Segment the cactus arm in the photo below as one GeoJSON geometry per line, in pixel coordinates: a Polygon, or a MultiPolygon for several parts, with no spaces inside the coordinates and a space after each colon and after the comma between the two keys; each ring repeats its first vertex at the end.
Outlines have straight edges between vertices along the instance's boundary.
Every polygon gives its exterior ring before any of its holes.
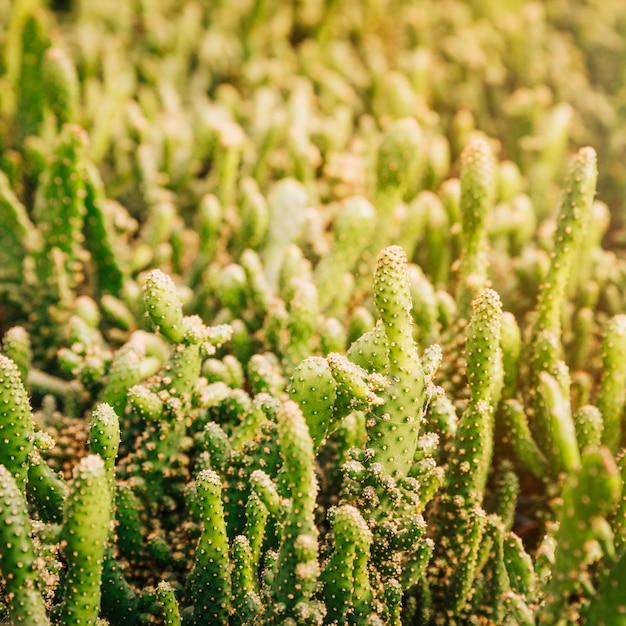
{"type": "Polygon", "coordinates": [[[541,286],[536,308],[537,316],[532,330],[535,338],[540,331],[547,330],[559,336],[561,327],[560,318],[571,267],[577,250],[582,241],[590,217],[597,176],[596,153],[591,147],[579,149],[572,162],[565,182],[564,191],[557,220],[557,231],[555,237],[555,247],[547,277],[541,286]]]}
{"type": "Polygon", "coordinates": [[[288,614],[293,612],[298,603],[309,601],[314,590],[315,575],[317,568],[317,530],[314,519],[314,513],[316,506],[317,486],[314,471],[314,459],[313,442],[308,432],[305,419],[298,405],[292,401],[286,401],[280,408],[277,415],[280,451],[283,459],[283,476],[282,480],[291,500],[291,505],[286,514],[272,591],[276,601],[284,605],[288,614]]]}
{"type": "Polygon", "coordinates": [[[391,381],[382,394],[384,402],[376,411],[382,418],[374,420],[368,432],[371,447],[375,449],[379,460],[391,475],[395,472],[407,473],[413,460],[422,414],[426,400],[426,380],[412,332],[411,300],[405,252],[396,245],[383,250],[378,257],[374,281],[374,294],[376,306],[384,325],[389,357],[389,376],[391,381]]]}
{"type": "Polygon", "coordinates": [[[89,428],[89,442],[91,454],[97,454],[104,460],[108,489],[111,499],[111,512],[115,511],[115,463],[118,453],[121,438],[119,417],[111,406],[105,403],[99,403],[92,413],[89,428]]]}
{"type": "Polygon", "coordinates": [[[222,482],[217,473],[211,470],[202,470],[196,478],[196,486],[202,513],[203,530],[197,547],[194,565],[188,581],[190,595],[194,608],[192,624],[197,625],[204,624],[206,619],[210,617],[211,623],[228,626],[231,603],[231,581],[229,551],[221,492],[222,492],[222,482]]]}
{"type": "Polygon", "coordinates": [[[626,315],[617,315],[609,320],[605,328],[602,346],[602,378],[598,392],[597,405],[603,419],[602,444],[607,446],[615,453],[621,441],[623,428],[622,421],[623,409],[626,402],[626,367],[623,356],[626,352],[626,315]]]}
{"type": "Polygon", "coordinates": [[[182,622],[178,604],[174,591],[171,585],[167,581],[162,581],[157,585],[156,592],[156,598],[161,608],[161,613],[164,619],[164,626],[181,626],[182,622]]]}
{"type": "Polygon", "coordinates": [[[31,533],[31,526],[24,495],[11,472],[5,466],[0,465],[0,542],[2,548],[2,559],[0,559],[0,566],[8,599],[8,610],[13,623],[28,626],[49,626],[50,622],[47,616],[43,597],[37,586],[37,576],[35,572],[35,555],[31,533]]]}
{"type": "Polygon", "coordinates": [[[101,585],[105,545],[109,532],[109,522],[111,517],[110,498],[104,461],[97,455],[91,455],[82,459],[75,468],[68,498],[62,534],[64,545],[64,552],[68,565],[65,583],[60,624],[94,623],[100,611],[101,585]]]}
{"type": "Polygon", "coordinates": [[[51,46],[46,51],[43,57],[41,70],[43,91],[48,105],[56,117],[58,127],[62,128],[63,124],[73,122],[78,107],[79,93],[79,82],[75,67],[66,52],[59,47],[51,46]]]}
{"type": "Polygon", "coordinates": [[[463,242],[463,248],[460,260],[459,276],[456,297],[459,313],[462,319],[468,319],[471,313],[471,302],[488,286],[487,269],[487,222],[494,195],[494,158],[488,143],[483,139],[475,139],[465,147],[461,156],[461,196],[460,200],[463,242]]]}
{"type": "Polygon", "coordinates": [[[312,356],[302,361],[294,370],[289,388],[290,398],[298,404],[306,420],[315,449],[319,448],[329,433],[336,396],[336,389],[337,385],[327,360],[321,357],[312,356]]]}
{"type": "Polygon", "coordinates": [[[500,347],[500,332],[502,312],[499,296],[492,289],[487,289],[473,301],[473,313],[467,329],[467,375],[471,396],[469,403],[458,423],[453,451],[450,456],[450,465],[448,475],[448,483],[451,495],[460,496],[467,502],[481,503],[491,459],[493,444],[493,397],[497,387],[501,356],[500,347]]]}
{"type": "Polygon", "coordinates": [[[181,302],[172,279],[161,271],[157,269],[148,273],[144,286],[144,299],[148,313],[153,323],[167,339],[176,344],[180,343],[184,340],[185,332],[183,321],[183,311],[181,302]]]}
{"type": "Polygon", "coordinates": [[[13,361],[4,355],[0,353],[0,433],[3,443],[0,447],[0,464],[4,465],[13,475],[20,489],[25,490],[28,477],[28,458],[34,444],[34,428],[31,410],[27,394],[20,376],[19,368],[13,361]]]}

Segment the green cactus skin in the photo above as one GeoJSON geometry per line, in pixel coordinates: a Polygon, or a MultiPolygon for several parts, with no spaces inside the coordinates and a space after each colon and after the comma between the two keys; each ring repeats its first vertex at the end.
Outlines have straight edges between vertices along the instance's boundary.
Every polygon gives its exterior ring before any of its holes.
{"type": "Polygon", "coordinates": [[[43,235],[44,249],[37,265],[43,280],[49,275],[44,265],[49,264],[48,256],[55,247],[62,252],[66,261],[65,269],[71,273],[72,284],[76,283],[76,263],[80,261],[80,246],[85,213],[84,199],[85,191],[81,168],[87,143],[87,133],[78,126],[69,124],[64,126],[58,138],[50,164],[44,173],[45,177],[38,188],[34,209],[34,220],[43,235]]]}
{"type": "Polygon", "coordinates": [[[318,290],[314,283],[305,279],[292,281],[293,294],[287,305],[288,319],[289,341],[284,354],[284,364],[286,372],[290,373],[302,360],[312,353],[318,327],[319,315],[318,290]]]}
{"type": "Polygon", "coordinates": [[[604,427],[602,414],[596,406],[586,404],[580,407],[573,416],[577,442],[581,454],[584,454],[585,449],[599,447],[602,443],[603,425],[604,427]]]}
{"type": "Polygon", "coordinates": [[[447,479],[451,496],[461,496],[467,504],[472,503],[481,504],[487,478],[493,446],[493,400],[498,388],[498,378],[501,374],[500,329],[502,312],[500,298],[492,289],[487,289],[472,302],[473,314],[467,329],[467,344],[466,348],[467,368],[467,375],[471,396],[469,404],[460,419],[456,430],[455,441],[451,454],[447,479]]]}
{"type": "Polygon", "coordinates": [[[145,554],[145,543],[143,535],[142,522],[143,507],[140,500],[134,492],[132,486],[127,483],[120,483],[116,485],[115,498],[115,515],[116,519],[115,536],[115,544],[121,558],[125,559],[134,567],[139,567],[142,555],[145,554]]]}
{"type": "Polygon", "coordinates": [[[41,87],[42,67],[44,55],[50,44],[47,25],[46,14],[33,6],[23,18],[21,34],[21,67],[19,71],[19,80],[17,92],[18,99],[16,105],[19,141],[21,145],[26,137],[37,134],[43,120],[45,107],[45,97],[41,87]]]}
{"type": "Polygon", "coordinates": [[[602,378],[598,392],[597,407],[602,415],[604,426],[602,434],[602,444],[608,446],[611,451],[615,453],[621,441],[622,435],[622,418],[624,406],[626,402],[626,367],[623,362],[623,356],[626,351],[626,315],[617,315],[609,320],[605,327],[602,348],[602,378]]]}
{"type": "Polygon", "coordinates": [[[321,357],[312,356],[302,361],[294,370],[289,387],[289,395],[292,401],[297,402],[306,420],[313,443],[316,450],[320,447],[330,432],[336,396],[337,384],[327,360],[321,357]]]}
{"type": "Polygon", "coordinates": [[[100,401],[111,405],[118,415],[123,415],[126,406],[128,390],[138,383],[142,379],[141,362],[145,355],[144,348],[131,340],[119,349],[116,352],[112,362],[108,369],[103,389],[100,395],[100,401]]]}
{"type": "Polygon", "coordinates": [[[395,235],[396,223],[396,207],[408,189],[421,174],[424,165],[423,132],[415,119],[406,117],[395,121],[385,130],[378,152],[377,173],[377,189],[374,203],[378,212],[378,219],[370,249],[374,255],[383,247],[389,245],[391,238],[395,235]]]}
{"type": "Polygon", "coordinates": [[[317,530],[314,519],[316,505],[317,487],[314,471],[314,459],[313,442],[309,434],[305,419],[298,405],[292,401],[286,401],[280,408],[277,415],[280,452],[283,459],[283,469],[282,482],[292,502],[285,518],[277,565],[272,587],[272,594],[277,602],[284,604],[286,616],[292,615],[297,605],[310,599],[313,592],[318,569],[317,554],[317,530]]]}
{"type": "MultiPolygon", "coordinates": [[[[97,168],[89,162],[85,162],[83,177],[85,188],[85,207],[86,211],[84,222],[85,245],[91,254],[94,265],[93,269],[97,279],[97,289],[99,293],[108,294],[109,314],[116,309],[120,312],[113,319],[122,320],[128,320],[121,307],[113,305],[120,303],[113,298],[113,294],[121,294],[125,277],[123,262],[116,251],[114,225],[115,216],[111,210],[107,211],[106,198],[104,186],[97,168]]],[[[127,329],[131,327],[128,321],[124,321],[122,327],[127,329]]]]}
{"type": "Polygon", "coordinates": [[[268,199],[270,217],[268,232],[261,255],[267,279],[274,290],[278,287],[280,272],[285,252],[289,245],[298,239],[304,226],[306,215],[305,209],[308,201],[308,194],[305,188],[298,181],[291,179],[283,179],[277,183],[270,193],[268,199]]]}
{"type": "Polygon", "coordinates": [[[500,344],[502,352],[502,366],[504,371],[501,401],[516,397],[518,385],[518,378],[520,366],[520,357],[522,350],[522,342],[521,331],[516,319],[510,312],[503,312],[501,320],[501,337],[500,344]]]}
{"type": "Polygon", "coordinates": [[[396,472],[407,474],[415,453],[418,433],[426,399],[426,382],[417,348],[412,335],[411,301],[405,254],[401,248],[392,246],[385,249],[379,254],[374,281],[374,294],[376,306],[384,325],[389,355],[389,370],[390,384],[380,393],[385,402],[376,409],[381,418],[373,420],[372,426],[368,429],[369,445],[376,450],[379,460],[391,475],[396,472]]]}
{"type": "Polygon", "coordinates": [[[212,422],[208,422],[204,429],[204,448],[209,454],[212,468],[224,475],[231,460],[232,450],[231,444],[228,436],[218,423],[212,422]]]}
{"type": "Polygon", "coordinates": [[[105,403],[99,403],[92,413],[89,425],[89,445],[91,453],[99,455],[104,460],[108,488],[111,499],[111,512],[115,511],[115,464],[118,453],[121,438],[119,417],[111,406],[105,403]]]}
{"type": "Polygon", "coordinates": [[[552,470],[572,472],[580,466],[580,455],[578,443],[576,439],[576,431],[574,422],[571,412],[571,407],[569,397],[555,377],[546,372],[540,372],[538,393],[541,398],[542,403],[551,419],[551,433],[552,445],[551,454],[552,470]]]}
{"type": "Polygon", "coordinates": [[[464,513],[459,511],[459,522],[465,514],[463,533],[462,549],[457,556],[456,568],[450,574],[449,588],[446,594],[447,598],[441,608],[448,611],[452,615],[462,612],[465,607],[472,592],[474,581],[476,577],[478,560],[487,522],[487,517],[484,511],[478,507],[464,513]]]}
{"type": "Polygon", "coordinates": [[[32,223],[26,208],[18,199],[11,186],[9,179],[4,172],[0,171],[0,218],[4,224],[3,245],[0,256],[0,293],[4,293],[5,289],[10,289],[10,285],[15,286],[20,284],[24,277],[23,262],[28,252],[35,252],[41,244],[40,239],[40,234],[32,223]]]}
{"type": "Polygon", "coordinates": [[[256,578],[251,547],[247,537],[242,535],[237,535],[232,542],[232,586],[233,592],[232,603],[234,612],[245,621],[252,622],[264,611],[258,593],[258,584],[256,578]]]}
{"type": "MultiPolygon", "coordinates": [[[[532,610],[525,601],[523,597],[510,590],[503,596],[503,602],[507,612],[507,617],[513,620],[511,626],[514,624],[518,626],[536,626],[535,618],[532,610]]],[[[504,622],[509,624],[510,622],[504,622]]]]}
{"type": "Polygon", "coordinates": [[[82,459],[75,468],[66,507],[62,536],[64,544],[63,551],[68,564],[65,582],[60,622],[66,624],[93,624],[99,614],[101,597],[101,584],[105,544],[109,533],[110,509],[110,495],[107,482],[105,463],[99,455],[91,455],[82,459]]]}
{"type": "Polygon", "coordinates": [[[344,200],[338,208],[333,228],[333,242],[329,251],[322,258],[315,268],[314,276],[319,295],[319,306],[322,311],[335,314],[332,305],[339,295],[342,284],[336,277],[352,271],[365,247],[369,242],[374,232],[376,216],[376,212],[372,204],[363,197],[356,196],[344,200]]]}
{"type": "Polygon", "coordinates": [[[28,473],[28,479],[27,492],[34,502],[41,521],[62,524],[64,511],[68,490],[66,482],[61,474],[54,471],[41,456],[40,452],[35,447],[30,454],[28,473]]]}
{"type": "Polygon", "coordinates": [[[502,430],[504,434],[503,442],[511,445],[516,457],[523,463],[525,467],[540,479],[548,476],[550,472],[550,464],[532,437],[527,417],[522,404],[517,399],[508,399],[503,404],[502,416],[503,424],[502,430]]]}
{"type": "Polygon", "coordinates": [[[592,148],[581,148],[573,159],[566,179],[560,208],[557,219],[557,230],[555,236],[555,244],[547,276],[541,285],[535,310],[536,315],[532,330],[532,336],[530,348],[531,379],[529,385],[531,401],[531,428],[540,446],[546,455],[552,456],[553,452],[551,433],[551,425],[545,414],[541,400],[536,393],[539,373],[544,370],[554,375],[553,368],[556,361],[560,356],[561,317],[566,295],[567,286],[574,257],[578,248],[582,242],[590,216],[597,176],[596,155],[592,148]]]}
{"type": "Polygon", "coordinates": [[[252,567],[255,572],[259,571],[261,553],[265,536],[265,531],[268,519],[269,512],[257,494],[252,490],[246,502],[246,514],[245,535],[248,539],[250,546],[252,567]]]}
{"type": "Polygon", "coordinates": [[[144,299],[149,316],[162,335],[175,344],[181,343],[185,335],[182,304],[173,281],[168,275],[157,269],[148,273],[144,285],[144,299]]]}
{"type": "Polygon", "coordinates": [[[131,386],[128,390],[126,397],[128,403],[133,411],[143,419],[147,421],[156,421],[160,419],[162,415],[164,406],[162,401],[158,394],[152,391],[147,387],[141,384],[131,386]]]}
{"type": "MultiPolygon", "coordinates": [[[[356,580],[354,574],[357,546],[364,546],[371,542],[371,533],[364,519],[355,507],[348,505],[341,505],[329,515],[331,521],[334,539],[334,547],[333,552],[323,568],[320,576],[323,586],[324,603],[327,609],[326,624],[345,624],[349,622],[348,614],[352,612],[353,598],[356,580]]],[[[361,599],[359,609],[359,614],[363,612],[361,599]]],[[[369,580],[365,586],[369,588],[369,580]]]]}
{"type": "Polygon", "coordinates": [[[513,526],[520,486],[519,479],[516,474],[511,463],[505,460],[498,467],[495,475],[494,486],[495,512],[500,519],[506,531],[510,531],[513,526]]]}
{"type": "Polygon", "coordinates": [[[613,522],[615,550],[618,555],[625,551],[624,548],[626,545],[626,455],[621,455],[617,461],[622,483],[622,495],[616,508],[613,522]]]}
{"type": "Polygon", "coordinates": [[[172,586],[167,581],[162,581],[157,585],[156,592],[156,598],[161,608],[163,619],[164,626],[181,626],[182,621],[177,600],[172,586]]]}
{"type": "Polygon", "coordinates": [[[621,490],[621,482],[617,467],[607,448],[599,448],[595,450],[588,450],[582,459],[580,468],[568,478],[563,488],[563,506],[556,538],[556,550],[552,576],[545,591],[545,602],[538,614],[537,624],[555,624],[563,614],[569,595],[582,588],[588,579],[587,571],[590,555],[590,544],[602,538],[603,520],[618,502],[621,490]]]}
{"type": "Polygon", "coordinates": [[[387,340],[384,324],[382,320],[378,320],[374,327],[364,333],[352,343],[347,352],[347,357],[356,365],[371,373],[375,372],[384,375],[388,374],[389,366],[389,358],[387,340]]]}
{"type": "Polygon", "coordinates": [[[488,286],[487,269],[487,220],[493,201],[495,186],[494,158],[486,139],[475,139],[464,148],[461,158],[461,195],[460,202],[463,238],[463,249],[460,261],[459,277],[456,298],[460,316],[464,319],[470,318],[471,310],[471,302],[488,286]]]}
{"type": "Polygon", "coordinates": [[[28,626],[46,626],[50,624],[42,595],[37,586],[38,582],[35,567],[35,554],[31,534],[31,524],[22,490],[9,470],[0,464],[0,543],[3,555],[0,564],[8,601],[8,611],[13,623],[28,626]]]}
{"type": "Polygon", "coordinates": [[[262,470],[256,469],[250,475],[250,481],[253,492],[271,515],[276,518],[281,518],[281,498],[275,485],[270,476],[262,470]]]}
{"type": "Polygon", "coordinates": [[[595,595],[584,612],[585,623],[601,626],[623,626],[626,622],[626,551],[624,551],[604,575],[595,595]]]}
{"type": "Polygon", "coordinates": [[[201,359],[200,346],[197,344],[178,344],[172,348],[168,361],[163,368],[159,375],[161,383],[161,388],[173,396],[179,397],[182,399],[189,398],[194,386],[198,379],[201,371],[201,359]]]}
{"type": "Polygon", "coordinates": [[[375,375],[370,375],[362,368],[356,365],[340,354],[330,353],[326,359],[331,373],[336,383],[336,397],[333,409],[334,413],[334,426],[328,428],[329,432],[337,426],[339,421],[354,410],[362,410],[374,405],[379,405],[383,401],[375,393],[383,384],[375,375]]]}
{"type": "Polygon", "coordinates": [[[538,582],[531,556],[527,553],[519,536],[509,531],[504,537],[503,546],[504,562],[506,566],[511,587],[514,592],[525,598],[527,602],[531,603],[535,601],[536,596],[538,589],[538,582]]]}
{"type": "Polygon", "coordinates": [[[210,619],[211,623],[228,626],[231,606],[231,583],[229,549],[221,494],[222,490],[222,483],[217,473],[211,470],[202,470],[196,478],[198,498],[202,511],[203,531],[197,547],[194,565],[188,581],[189,592],[194,610],[192,624],[199,626],[210,619]]]}
{"type": "Polygon", "coordinates": [[[29,334],[23,326],[13,326],[6,331],[2,341],[2,350],[3,354],[14,362],[19,371],[20,377],[23,382],[27,381],[28,373],[32,359],[32,348],[29,334]]]}
{"type": "Polygon", "coordinates": [[[125,578],[121,566],[117,561],[110,546],[106,546],[103,560],[102,583],[101,587],[102,593],[101,601],[102,615],[112,624],[128,624],[132,626],[140,624],[139,613],[139,597],[137,593],[129,584],[125,578]]]}
{"type": "Polygon", "coordinates": [[[56,117],[59,129],[66,123],[73,122],[78,108],[79,90],[79,84],[76,70],[70,58],[64,50],[55,46],[51,46],[45,52],[42,63],[42,84],[46,99],[48,105],[56,117]]]}
{"type": "Polygon", "coordinates": [[[440,326],[438,318],[438,303],[435,289],[431,281],[424,273],[419,266],[412,264],[408,267],[412,303],[413,307],[411,312],[415,325],[415,329],[419,342],[426,344],[431,344],[440,340],[440,326]]]}
{"type": "Polygon", "coordinates": [[[34,434],[33,420],[29,401],[17,365],[5,355],[0,354],[0,431],[3,443],[0,449],[0,463],[6,467],[13,475],[19,488],[23,491],[26,486],[28,478],[28,457],[33,448],[34,434]]]}
{"type": "Polygon", "coordinates": [[[502,599],[505,593],[510,590],[510,584],[505,562],[503,544],[505,528],[497,515],[488,515],[485,533],[482,543],[482,547],[490,546],[487,556],[482,563],[480,557],[477,575],[481,588],[475,591],[471,601],[477,608],[476,612],[482,612],[496,624],[502,623],[506,609],[502,599]]]}

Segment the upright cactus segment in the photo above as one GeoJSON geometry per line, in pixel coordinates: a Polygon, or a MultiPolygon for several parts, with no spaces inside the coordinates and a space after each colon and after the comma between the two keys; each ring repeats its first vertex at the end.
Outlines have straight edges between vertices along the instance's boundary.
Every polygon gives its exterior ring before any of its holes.
{"type": "Polygon", "coordinates": [[[43,257],[39,259],[39,270],[43,280],[47,275],[45,265],[49,260],[47,256],[55,247],[63,253],[65,261],[65,268],[76,282],[76,264],[80,262],[80,252],[85,211],[84,200],[85,193],[82,172],[82,165],[87,142],[87,134],[83,129],[75,125],[65,125],[59,135],[49,167],[45,171],[45,178],[38,188],[34,211],[35,222],[43,234],[44,246],[43,257]]]}
{"type": "Polygon", "coordinates": [[[626,401],[626,366],[623,357],[626,352],[626,315],[617,315],[608,322],[605,328],[602,350],[603,365],[602,369],[603,373],[598,394],[597,405],[603,419],[602,441],[612,452],[616,452],[622,439],[623,429],[623,412],[626,401]]]}
{"type": "Polygon", "coordinates": [[[343,505],[333,512],[331,518],[334,540],[334,551],[322,570],[323,594],[327,611],[326,624],[345,624],[354,619],[364,619],[371,609],[372,592],[367,575],[367,571],[358,571],[363,558],[367,558],[372,540],[371,532],[358,510],[350,505],[343,505]]]}
{"type": "Polygon", "coordinates": [[[327,360],[321,357],[309,357],[303,361],[295,368],[289,390],[290,398],[298,403],[307,423],[310,435],[316,450],[324,441],[330,430],[336,396],[336,390],[337,384],[333,376],[327,360]]]}
{"type": "Polygon", "coordinates": [[[319,295],[319,304],[322,311],[333,310],[332,305],[341,295],[342,282],[338,278],[347,272],[351,272],[363,250],[370,241],[374,232],[376,212],[371,203],[361,196],[355,196],[347,199],[339,206],[333,229],[333,243],[329,251],[320,261],[315,268],[315,280],[319,295]]]}
{"type": "MultiPolygon", "coordinates": [[[[39,238],[40,234],[32,223],[26,208],[19,200],[12,187],[9,179],[4,172],[0,171],[0,218],[4,226],[3,245],[0,253],[0,294],[20,284],[24,277],[24,268],[23,263],[27,254],[35,251],[40,244],[39,238]]],[[[15,298],[15,294],[10,294],[15,298]]]]}
{"type": "Polygon", "coordinates": [[[18,368],[14,362],[4,355],[0,354],[0,435],[2,442],[0,449],[0,463],[6,467],[13,475],[19,488],[24,491],[28,478],[29,455],[34,446],[34,428],[30,405],[18,368]]]}
{"type": "Polygon", "coordinates": [[[180,613],[174,590],[170,584],[162,580],[157,587],[156,592],[156,598],[162,609],[163,623],[167,626],[181,626],[182,622],[180,613]]]}
{"type": "Polygon", "coordinates": [[[591,147],[579,149],[572,162],[565,183],[563,195],[557,219],[557,229],[554,240],[555,246],[548,274],[541,286],[536,309],[537,315],[532,332],[535,338],[542,331],[546,330],[560,337],[561,324],[560,318],[565,300],[566,291],[571,269],[577,249],[582,242],[591,213],[592,204],[596,189],[597,171],[597,160],[595,152],[591,147]]]}
{"type": "Polygon", "coordinates": [[[495,174],[494,157],[486,140],[476,139],[469,143],[463,151],[461,158],[461,211],[463,243],[457,290],[457,305],[461,319],[468,319],[471,313],[471,301],[488,286],[487,267],[487,223],[489,212],[493,204],[495,187],[495,174]]]}
{"type": "Polygon", "coordinates": [[[42,66],[45,53],[50,45],[47,24],[46,15],[43,11],[31,8],[22,18],[21,41],[22,45],[21,54],[21,63],[17,93],[16,113],[18,128],[18,139],[21,145],[25,138],[31,135],[36,135],[43,120],[45,109],[45,98],[41,88],[42,66]]]}
{"type": "Polygon", "coordinates": [[[374,281],[374,294],[376,306],[383,323],[386,337],[389,357],[388,385],[380,394],[384,401],[373,416],[368,431],[370,446],[376,450],[377,458],[391,475],[397,472],[407,474],[412,463],[426,399],[426,380],[417,347],[412,334],[411,299],[405,252],[396,245],[383,250],[378,257],[374,281]]]}
{"type": "Polygon", "coordinates": [[[153,270],[148,274],[144,286],[144,298],[149,316],[154,324],[167,339],[174,343],[182,343],[185,334],[182,305],[174,284],[171,278],[160,270],[153,270]]]}
{"type": "Polygon", "coordinates": [[[48,105],[53,112],[57,119],[58,126],[74,121],[78,104],[79,92],[79,85],[76,70],[70,58],[63,49],[53,46],[47,49],[43,58],[42,69],[43,88],[48,105]]]}
{"type": "Polygon", "coordinates": [[[25,328],[21,326],[14,326],[6,331],[2,341],[2,352],[10,359],[14,362],[18,369],[22,382],[26,382],[32,358],[32,351],[30,337],[25,328]]]}
{"type": "Polygon", "coordinates": [[[108,489],[112,500],[111,505],[111,511],[114,511],[115,481],[115,463],[118,452],[120,441],[120,431],[119,418],[111,406],[105,403],[101,403],[96,408],[91,415],[89,438],[90,449],[93,454],[97,454],[104,460],[108,489]]]}
{"type": "Polygon", "coordinates": [[[105,546],[109,532],[110,512],[110,498],[104,461],[97,455],[91,455],[82,459],[74,471],[70,493],[68,497],[62,536],[67,567],[61,615],[61,624],[94,624],[99,614],[101,594],[101,584],[105,546]]]}
{"type": "Polygon", "coordinates": [[[42,595],[38,588],[38,577],[35,566],[35,554],[31,533],[31,524],[23,492],[12,474],[4,465],[0,465],[0,544],[2,551],[0,565],[8,601],[9,616],[14,624],[28,626],[49,626],[49,621],[42,595]]]}
{"type": "Polygon", "coordinates": [[[370,249],[373,254],[377,254],[380,249],[390,244],[394,236],[398,221],[396,214],[397,206],[402,200],[404,195],[421,175],[424,164],[424,137],[422,129],[414,118],[407,117],[392,122],[385,131],[378,151],[377,172],[377,190],[374,204],[377,208],[378,218],[370,249]]]}
{"type": "Polygon", "coordinates": [[[558,360],[562,358],[560,352],[561,320],[570,272],[576,251],[584,236],[591,211],[597,176],[596,154],[592,148],[582,148],[574,157],[568,173],[557,219],[557,230],[555,236],[555,244],[548,273],[540,288],[529,349],[530,375],[528,394],[530,398],[531,417],[530,425],[540,447],[549,458],[554,455],[554,450],[550,417],[541,396],[537,391],[540,373],[544,371],[553,376],[557,375],[558,360]]]}
{"type": "Polygon", "coordinates": [[[221,493],[222,483],[217,473],[211,470],[201,470],[196,479],[196,487],[202,514],[202,533],[197,548],[193,569],[188,581],[190,597],[193,602],[193,617],[192,624],[199,626],[209,619],[213,623],[228,626],[231,603],[231,583],[229,551],[221,493]]]}
{"type": "Polygon", "coordinates": [[[297,605],[309,602],[313,593],[318,573],[318,532],[315,525],[314,514],[316,506],[317,486],[313,469],[314,465],[313,443],[309,434],[305,419],[298,405],[292,401],[286,401],[280,408],[277,415],[280,451],[283,459],[283,486],[291,501],[282,529],[282,539],[272,589],[275,600],[281,604],[285,617],[293,616],[297,605]]]}

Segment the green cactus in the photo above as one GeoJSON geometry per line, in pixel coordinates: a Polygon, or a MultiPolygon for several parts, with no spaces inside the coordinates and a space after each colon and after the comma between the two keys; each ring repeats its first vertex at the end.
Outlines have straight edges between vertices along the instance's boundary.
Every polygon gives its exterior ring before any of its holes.
{"type": "Polygon", "coordinates": [[[456,296],[457,304],[461,318],[468,319],[471,313],[471,303],[488,286],[487,269],[487,221],[493,202],[495,179],[494,158],[489,145],[484,139],[476,139],[468,144],[462,153],[460,206],[462,220],[463,250],[460,262],[458,284],[456,296]]]}
{"type": "Polygon", "coordinates": [[[426,381],[417,347],[412,337],[411,299],[404,251],[392,246],[382,251],[378,257],[374,283],[374,292],[377,309],[383,323],[387,342],[389,365],[389,384],[380,395],[384,401],[376,410],[376,416],[368,432],[371,446],[377,451],[378,459],[390,473],[398,472],[407,473],[414,456],[419,429],[426,400],[426,381]]]}
{"type": "Polygon", "coordinates": [[[153,270],[147,275],[144,287],[144,299],[149,316],[154,324],[164,336],[173,343],[178,344],[183,341],[185,334],[182,305],[174,284],[171,278],[159,270],[153,270]]]}
{"type": "Polygon", "coordinates": [[[0,524],[0,541],[2,545],[3,557],[0,564],[8,599],[9,616],[13,623],[37,626],[44,626],[50,624],[42,594],[38,587],[39,582],[35,564],[35,554],[31,532],[31,525],[24,496],[13,475],[4,465],[0,465],[0,499],[2,503],[2,524],[0,524]]]}
{"type": "Polygon", "coordinates": [[[0,429],[4,443],[0,455],[0,463],[6,467],[13,475],[19,489],[24,490],[28,480],[29,455],[33,449],[34,441],[34,424],[28,397],[22,381],[18,367],[11,359],[0,353],[0,376],[1,380],[0,389],[0,429]]]}
{"type": "Polygon", "coordinates": [[[314,520],[314,513],[316,505],[317,486],[313,470],[313,443],[308,431],[305,419],[298,405],[292,401],[288,401],[281,405],[277,415],[280,451],[283,459],[283,474],[281,478],[285,491],[290,495],[291,503],[284,522],[281,542],[272,590],[276,601],[284,605],[287,616],[293,615],[298,604],[308,602],[312,595],[319,568],[317,559],[318,545],[317,531],[314,520]]]}
{"type": "Polygon", "coordinates": [[[99,613],[101,596],[101,584],[105,545],[109,533],[110,511],[110,497],[104,460],[98,455],[91,455],[82,459],[75,469],[68,497],[62,533],[64,545],[64,554],[68,564],[64,585],[63,602],[60,619],[61,623],[94,623],[99,613]]]}
{"type": "Polygon", "coordinates": [[[47,103],[57,119],[59,129],[63,124],[75,121],[79,96],[79,84],[76,70],[70,58],[62,48],[51,46],[46,50],[42,61],[41,74],[43,89],[47,103]]]}
{"type": "Polygon", "coordinates": [[[190,598],[193,602],[193,624],[202,624],[208,616],[213,623],[228,625],[231,606],[231,584],[229,550],[221,496],[222,482],[218,475],[212,470],[202,470],[196,478],[196,486],[202,513],[203,531],[197,547],[193,569],[188,580],[190,598]]]}

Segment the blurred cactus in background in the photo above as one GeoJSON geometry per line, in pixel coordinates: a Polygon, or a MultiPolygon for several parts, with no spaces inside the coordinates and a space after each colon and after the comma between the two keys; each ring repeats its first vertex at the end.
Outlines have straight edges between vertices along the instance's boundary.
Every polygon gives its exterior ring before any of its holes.
{"type": "Polygon", "coordinates": [[[0,0],[0,528],[0,621],[28,625],[362,625],[409,626],[626,624],[626,261],[624,91],[626,17],[619,2],[404,0],[277,2],[0,0]]]}

